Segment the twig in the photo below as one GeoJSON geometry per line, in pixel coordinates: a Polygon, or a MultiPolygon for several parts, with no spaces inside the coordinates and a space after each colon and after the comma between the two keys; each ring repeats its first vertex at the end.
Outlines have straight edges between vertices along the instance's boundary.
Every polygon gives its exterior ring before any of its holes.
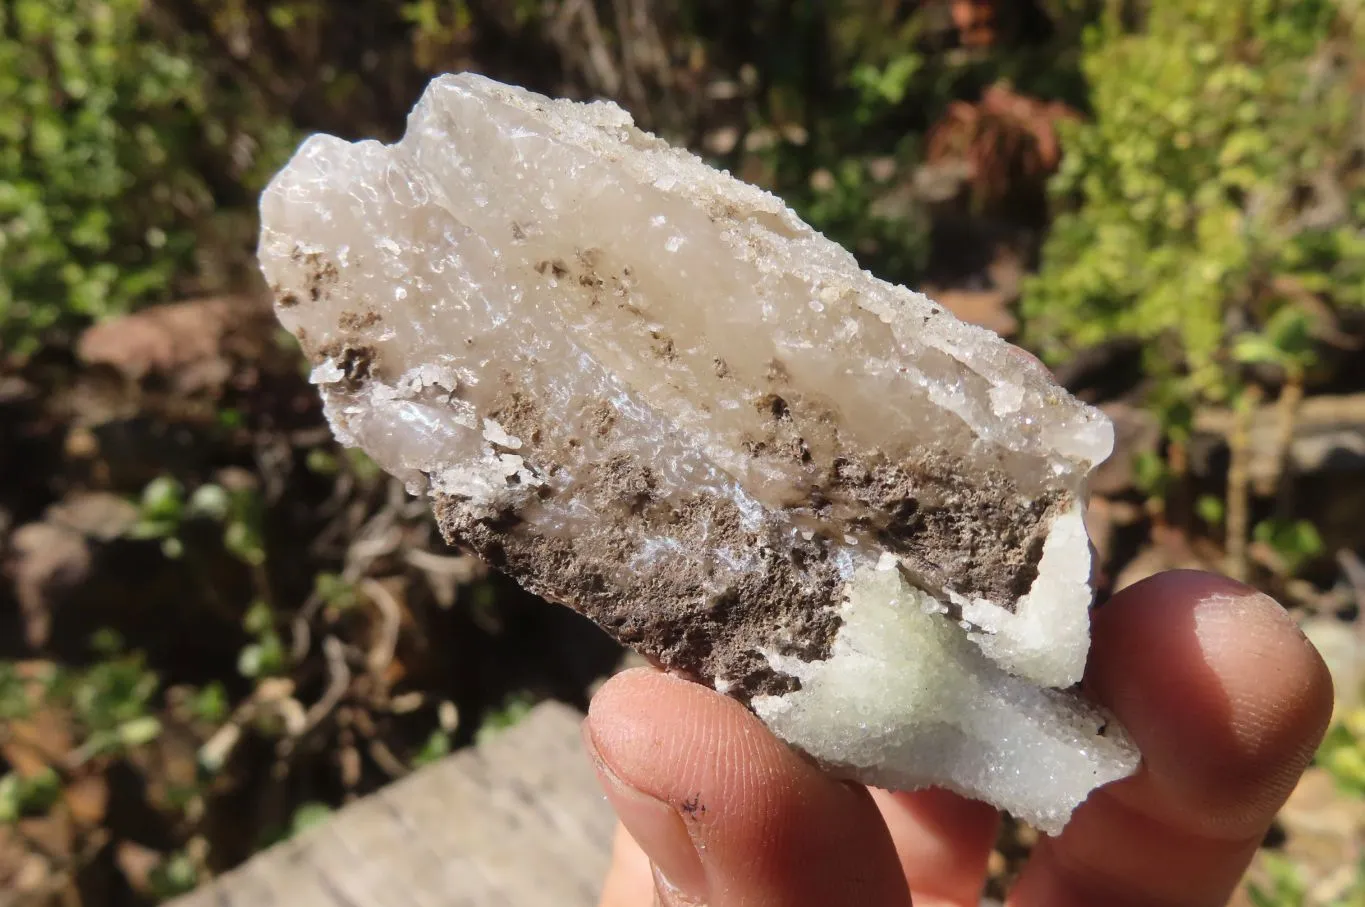
{"type": "MultiPolygon", "coordinates": [[[[1342,395],[1316,395],[1304,399],[1297,412],[1296,425],[1304,429],[1316,429],[1338,425],[1354,426],[1365,423],[1365,393],[1342,395]]],[[[1196,432],[1227,436],[1231,433],[1238,418],[1237,411],[1230,409],[1206,408],[1197,410],[1194,415],[1193,427],[1196,432]]],[[[1262,428],[1262,422],[1276,418],[1271,407],[1262,407],[1255,415],[1256,429],[1262,428]]]]}
{"type": "Polygon", "coordinates": [[[362,770],[360,755],[355,746],[354,733],[349,729],[343,729],[339,736],[338,763],[342,783],[348,792],[353,791],[358,785],[361,778],[362,770]]]}
{"type": "Polygon", "coordinates": [[[1249,568],[1247,547],[1249,536],[1250,508],[1250,426],[1262,394],[1259,386],[1251,385],[1244,391],[1236,406],[1236,419],[1229,437],[1230,461],[1228,474],[1225,572],[1234,579],[1245,581],[1249,575],[1249,568]]]}
{"type": "Polygon", "coordinates": [[[412,548],[405,551],[404,558],[408,564],[421,570],[439,607],[443,609],[450,609],[456,601],[458,587],[484,575],[486,570],[482,562],[475,558],[463,555],[453,556],[440,555],[418,548],[412,548]]]}
{"type": "Polygon", "coordinates": [[[1349,549],[1342,549],[1337,552],[1337,561],[1350,587],[1358,610],[1365,612],[1365,564],[1355,552],[1349,549]]]}
{"type": "MultiPolygon", "coordinates": [[[[386,504],[364,524],[348,547],[344,560],[341,576],[346,583],[355,584],[366,574],[375,561],[395,551],[401,543],[403,534],[395,524],[405,502],[406,494],[399,482],[395,481],[389,484],[386,504]]],[[[297,664],[305,658],[311,645],[310,621],[325,602],[315,591],[305,601],[291,622],[291,660],[297,664]]]]}
{"type": "Polygon", "coordinates": [[[423,549],[413,548],[404,552],[404,560],[409,564],[428,573],[453,578],[462,583],[469,582],[481,576],[484,571],[483,562],[473,557],[465,555],[440,555],[423,549]]]}
{"type": "Polygon", "coordinates": [[[380,612],[382,619],[381,632],[378,640],[367,655],[367,667],[370,673],[378,677],[391,663],[395,653],[401,625],[401,608],[398,601],[383,584],[372,578],[367,578],[362,581],[362,586],[367,596],[380,612]]]}
{"type": "Polygon", "coordinates": [[[322,603],[322,597],[316,593],[312,593],[305,601],[296,614],[291,624],[291,663],[298,664],[305,658],[311,645],[311,632],[309,624],[313,615],[322,603]]]}
{"type": "Polygon", "coordinates": [[[635,26],[640,25],[639,19],[628,0],[614,0],[613,4],[615,13],[623,86],[623,93],[632,106],[643,107],[646,100],[644,86],[637,68],[637,60],[641,57],[639,44],[642,38],[635,26]]]}
{"type": "Polygon", "coordinates": [[[300,704],[293,697],[294,683],[286,678],[272,678],[257,684],[250,696],[238,706],[228,718],[198,750],[198,759],[200,764],[216,770],[225,764],[240,741],[243,730],[264,707],[272,708],[282,717],[287,729],[296,728],[301,724],[296,716],[302,712],[300,704]]]}
{"type": "Polygon", "coordinates": [[[312,730],[326,718],[345,696],[350,687],[351,673],[345,658],[345,648],[335,636],[329,636],[324,639],[322,646],[327,663],[329,683],[322,697],[308,709],[301,730],[292,736],[300,737],[312,730]]]}
{"type": "Polygon", "coordinates": [[[593,3],[588,0],[569,0],[562,5],[550,32],[561,52],[568,58],[579,57],[578,48],[586,49],[586,58],[584,68],[597,89],[603,94],[610,97],[616,96],[620,90],[621,76],[612,63],[593,3]],[[576,40],[571,30],[575,20],[581,24],[581,39],[576,40]]]}
{"type": "Polygon", "coordinates": [[[395,779],[403,777],[410,773],[410,769],[397,759],[387,745],[377,738],[370,740],[368,747],[369,754],[374,761],[386,774],[395,779]]]}
{"type": "Polygon", "coordinates": [[[1279,419],[1274,446],[1272,452],[1272,468],[1257,492],[1268,497],[1278,489],[1276,508],[1278,517],[1286,517],[1292,512],[1293,496],[1293,480],[1290,450],[1293,443],[1298,414],[1304,395],[1303,375],[1292,369],[1275,405],[1279,419]]]}

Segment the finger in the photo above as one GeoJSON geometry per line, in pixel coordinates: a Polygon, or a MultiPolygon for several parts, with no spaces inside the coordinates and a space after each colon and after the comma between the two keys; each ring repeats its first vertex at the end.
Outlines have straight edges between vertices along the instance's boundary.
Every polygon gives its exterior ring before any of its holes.
{"type": "Polygon", "coordinates": [[[890,833],[917,907],[935,907],[951,905],[979,905],[986,875],[986,866],[997,835],[1000,816],[994,808],[941,789],[931,789],[908,793],[896,793],[873,789],[872,793],[890,833]]]}
{"type": "Polygon", "coordinates": [[[618,823],[614,837],[612,859],[603,887],[599,907],[642,907],[651,903],[653,892],[653,877],[649,859],[622,825],[618,823]]]}
{"type": "Polygon", "coordinates": [[[1078,811],[1061,837],[1041,843],[1009,901],[1015,907],[1094,904],[1223,905],[1321,738],[1332,709],[1331,680],[1321,659],[1279,604],[1244,585],[1208,573],[1174,572],[1153,578],[1119,593],[1096,616],[1088,688],[1122,720],[1144,756],[1139,774],[1095,793],[1078,811]]]}
{"type": "Polygon", "coordinates": [[[656,867],[663,904],[705,904],[709,907],[814,907],[846,903],[869,907],[906,907],[909,894],[887,829],[866,789],[833,781],[776,739],[741,704],[708,689],[649,669],[636,669],[613,677],[593,698],[584,732],[608,797],[620,819],[656,867]]]}
{"type": "MultiPolygon", "coordinates": [[[[905,793],[869,789],[887,825],[917,907],[976,907],[980,903],[989,855],[997,835],[1000,815],[991,807],[939,789],[905,793]]],[[[599,907],[641,907],[652,903],[653,881],[649,860],[624,827],[618,824],[614,841],[612,860],[604,885],[599,907]]]]}

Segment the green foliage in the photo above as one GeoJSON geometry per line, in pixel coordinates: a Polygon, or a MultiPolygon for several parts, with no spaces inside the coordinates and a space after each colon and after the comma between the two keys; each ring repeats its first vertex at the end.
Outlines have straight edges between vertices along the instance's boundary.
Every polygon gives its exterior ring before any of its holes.
{"type": "MultiPolygon", "coordinates": [[[[126,653],[116,632],[105,630],[91,638],[91,650],[99,656],[88,668],[50,666],[47,670],[22,676],[14,662],[0,662],[0,721],[23,720],[40,707],[70,714],[78,745],[67,758],[68,767],[78,766],[100,756],[119,754],[148,745],[160,735],[162,727],[158,714],[161,681],[140,652],[126,653]]],[[[61,790],[56,775],[41,774],[22,779],[12,774],[0,778],[0,823],[48,808],[61,790]]]]}
{"type": "Polygon", "coordinates": [[[378,464],[359,448],[345,448],[343,456],[349,468],[359,482],[364,485],[372,485],[382,477],[383,473],[378,464]]]}
{"type": "Polygon", "coordinates": [[[866,62],[858,64],[850,74],[850,83],[858,91],[859,102],[855,109],[855,117],[861,122],[868,122],[886,108],[893,107],[903,102],[910,88],[912,79],[923,67],[923,57],[914,53],[902,53],[892,57],[882,65],[866,62]]]}
{"type": "MultiPolygon", "coordinates": [[[[192,269],[197,227],[214,211],[213,177],[200,171],[202,155],[231,158],[237,97],[233,92],[211,91],[212,83],[189,47],[171,47],[153,37],[142,17],[146,4],[138,0],[12,0],[0,5],[0,349],[31,351],[49,330],[74,328],[85,320],[123,312],[140,303],[167,296],[175,279],[192,269]]],[[[250,147],[259,153],[240,176],[247,187],[258,186],[293,137],[275,124],[258,123],[250,147]]]]}
{"type": "Polygon", "coordinates": [[[244,677],[255,679],[277,675],[283,672],[287,665],[287,656],[283,641],[277,629],[274,612],[265,601],[257,601],[249,609],[243,621],[244,628],[254,637],[254,641],[243,648],[238,656],[238,670],[244,677]]]}
{"type": "Polygon", "coordinates": [[[84,740],[79,749],[79,761],[142,746],[152,741],[161,733],[161,723],[154,713],[160,685],[158,676],[147,667],[144,655],[140,652],[121,654],[111,652],[85,670],[64,671],[58,674],[48,692],[48,701],[67,702],[83,733],[84,740]]]}
{"type": "Polygon", "coordinates": [[[1195,510],[1200,519],[1210,526],[1217,527],[1223,524],[1226,514],[1225,502],[1219,497],[1211,495],[1202,495],[1195,501],[1195,510]]]}
{"type": "Polygon", "coordinates": [[[326,821],[331,815],[333,811],[331,807],[324,803],[316,802],[305,802],[296,808],[291,819],[289,836],[293,837],[319,825],[326,821]]]}
{"type": "Polygon", "coordinates": [[[1304,566],[1323,553],[1324,547],[1320,534],[1311,522],[1304,520],[1292,520],[1270,519],[1258,523],[1252,532],[1255,540],[1270,547],[1282,563],[1286,572],[1290,575],[1300,573],[1304,566]]]}
{"type": "Polygon", "coordinates": [[[1256,863],[1264,880],[1248,884],[1246,894],[1253,907],[1362,907],[1365,903],[1365,861],[1357,860],[1355,871],[1344,891],[1337,891],[1330,901],[1310,890],[1297,863],[1289,857],[1275,852],[1265,852],[1259,856],[1256,863]]]}
{"type": "Polygon", "coordinates": [[[1365,707],[1357,707],[1333,723],[1316,755],[1317,763],[1327,769],[1344,792],[1352,796],[1365,797],[1365,707]]]}
{"type": "Polygon", "coordinates": [[[183,849],[171,853],[159,862],[150,875],[149,884],[152,892],[158,901],[166,900],[189,892],[196,888],[201,880],[199,870],[191,856],[183,849]]]}
{"type": "Polygon", "coordinates": [[[87,729],[98,732],[113,729],[126,723],[136,721],[146,716],[158,686],[157,675],[147,668],[144,656],[139,652],[121,655],[110,655],[82,671],[76,671],[61,675],[54,680],[54,689],[68,694],[76,716],[87,729]]]}
{"type": "Polygon", "coordinates": [[[888,190],[870,175],[868,166],[860,160],[848,159],[827,170],[816,171],[820,176],[798,202],[801,215],[812,225],[873,261],[880,273],[905,275],[918,273],[923,267],[927,254],[928,221],[921,210],[883,211],[876,199],[888,190]]]}
{"type": "Polygon", "coordinates": [[[190,714],[197,720],[212,725],[220,725],[228,718],[230,711],[230,704],[226,690],[220,682],[214,681],[193,692],[188,702],[190,714]]]}
{"type": "Polygon", "coordinates": [[[314,589],[317,596],[330,607],[340,610],[347,610],[355,606],[359,600],[355,586],[337,574],[324,572],[316,575],[314,579],[314,589]]]}
{"type": "Polygon", "coordinates": [[[182,483],[172,477],[163,476],[153,480],[145,487],[139,501],[139,519],[128,532],[131,538],[161,539],[163,554],[174,559],[184,555],[184,545],[180,537],[183,521],[203,518],[223,525],[223,542],[226,550],[251,567],[260,567],[265,561],[263,533],[263,505],[256,490],[250,487],[227,489],[212,483],[199,486],[187,499],[182,483]]]}
{"type": "Polygon", "coordinates": [[[417,768],[434,763],[450,753],[451,745],[450,735],[444,729],[438,728],[433,731],[422,747],[414,756],[412,760],[412,767],[417,768]]]}
{"type": "MultiPolygon", "coordinates": [[[[1331,907],[1365,907],[1365,860],[1357,859],[1354,875],[1344,890],[1339,890],[1330,901],[1310,894],[1298,866],[1290,858],[1271,852],[1261,854],[1256,861],[1264,880],[1248,885],[1249,900],[1258,907],[1306,907],[1310,904],[1327,904],[1331,907]]],[[[1315,756],[1315,763],[1331,775],[1344,797],[1357,799],[1365,797],[1365,707],[1357,705],[1349,709],[1339,710],[1315,756]]]]}
{"type": "Polygon", "coordinates": [[[1047,243],[1041,273],[1027,288],[1023,304],[1032,341],[1052,359],[1119,334],[1150,340],[1149,368],[1181,399],[1225,400],[1237,392],[1236,363],[1267,362],[1301,370],[1308,354],[1307,319],[1298,300],[1315,294],[1341,306],[1365,302],[1365,183],[1353,171],[1352,150],[1360,144],[1358,113],[1348,73],[1360,60],[1362,15],[1357,8],[1324,0],[1260,0],[1232,4],[1216,0],[1152,0],[1137,31],[1127,29],[1115,11],[1089,34],[1084,69],[1091,83],[1093,121],[1062,125],[1066,155],[1053,187],[1060,202],[1073,206],[1058,217],[1047,243]]]}
{"type": "Polygon", "coordinates": [[[0,10],[0,135],[0,221],[5,227],[0,253],[0,335],[9,343],[34,341],[34,334],[71,316],[97,316],[117,312],[163,291],[190,251],[190,238],[171,209],[174,200],[197,212],[210,204],[206,187],[164,168],[205,102],[192,62],[169,53],[140,36],[137,0],[16,0],[0,10]],[[125,200],[143,209],[134,211],[119,207],[125,200]]]}
{"type": "Polygon", "coordinates": [[[316,447],[309,450],[306,456],[305,465],[308,470],[318,476],[329,477],[336,475],[339,471],[340,467],[339,461],[333,452],[323,447],[316,447]]]}
{"type": "Polygon", "coordinates": [[[42,813],[50,809],[61,795],[61,784],[58,775],[50,768],[45,768],[31,777],[21,777],[13,771],[0,776],[0,824],[11,823],[25,816],[42,813]]]}
{"type": "Polygon", "coordinates": [[[1171,481],[1171,475],[1168,463],[1158,454],[1151,451],[1144,451],[1133,456],[1133,468],[1134,482],[1139,490],[1148,498],[1161,498],[1165,493],[1171,481]]]}
{"type": "Polygon", "coordinates": [[[7,661],[0,661],[0,724],[24,718],[30,714],[32,709],[25,684],[14,663],[7,661]]]}
{"type": "Polygon", "coordinates": [[[1312,362],[1312,343],[1310,319],[1307,312],[1286,304],[1269,317],[1260,333],[1244,333],[1235,338],[1232,348],[1233,358],[1240,363],[1274,365],[1279,366],[1288,374],[1299,376],[1312,362]]]}
{"type": "Polygon", "coordinates": [[[144,489],[139,502],[139,519],[131,528],[128,533],[133,539],[161,539],[163,553],[169,558],[179,558],[183,553],[184,547],[179,538],[180,524],[185,515],[185,499],[183,486],[172,477],[160,477],[151,481],[144,489]]]}
{"type": "Polygon", "coordinates": [[[266,557],[263,534],[263,503],[255,488],[240,488],[228,494],[228,506],[226,512],[220,519],[224,528],[223,541],[227,550],[243,562],[253,567],[259,567],[264,564],[266,557]]]}
{"type": "Polygon", "coordinates": [[[1298,867],[1293,861],[1279,854],[1265,854],[1261,860],[1261,866],[1268,878],[1264,884],[1254,883],[1248,886],[1248,898],[1255,907],[1296,907],[1305,903],[1307,891],[1298,867]]]}
{"type": "Polygon", "coordinates": [[[525,691],[508,695],[499,707],[485,715],[476,735],[476,743],[485,740],[490,736],[515,725],[528,715],[535,703],[534,697],[525,691]]]}

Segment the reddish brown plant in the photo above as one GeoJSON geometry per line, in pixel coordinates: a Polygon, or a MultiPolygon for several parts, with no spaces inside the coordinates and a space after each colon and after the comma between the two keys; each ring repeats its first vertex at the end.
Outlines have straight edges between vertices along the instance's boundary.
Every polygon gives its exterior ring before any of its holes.
{"type": "Polygon", "coordinates": [[[1046,181],[1055,171],[1060,161],[1061,149],[1056,127],[1059,122],[1079,119],[1079,113],[1062,102],[1042,100],[1017,93],[1007,84],[997,83],[986,90],[979,102],[954,102],[930,132],[927,141],[926,158],[930,164],[954,161],[965,163],[973,200],[980,205],[993,207],[1021,197],[1036,198],[1040,196],[1046,181]]]}
{"type": "Polygon", "coordinates": [[[953,22],[958,31],[961,42],[965,47],[988,47],[995,43],[997,35],[997,14],[998,0],[954,0],[951,4],[951,14],[953,22]]]}

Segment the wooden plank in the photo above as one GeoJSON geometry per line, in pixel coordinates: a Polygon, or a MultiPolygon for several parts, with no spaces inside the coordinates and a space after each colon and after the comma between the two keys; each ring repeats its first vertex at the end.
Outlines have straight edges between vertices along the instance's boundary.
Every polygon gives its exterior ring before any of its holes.
{"type": "Polygon", "coordinates": [[[174,907],[489,907],[593,907],[608,863],[613,819],[595,781],[579,735],[580,714],[562,705],[547,702],[536,708],[524,721],[479,746],[456,754],[343,809],[323,825],[260,854],[241,867],[173,903],[174,907]]]}

